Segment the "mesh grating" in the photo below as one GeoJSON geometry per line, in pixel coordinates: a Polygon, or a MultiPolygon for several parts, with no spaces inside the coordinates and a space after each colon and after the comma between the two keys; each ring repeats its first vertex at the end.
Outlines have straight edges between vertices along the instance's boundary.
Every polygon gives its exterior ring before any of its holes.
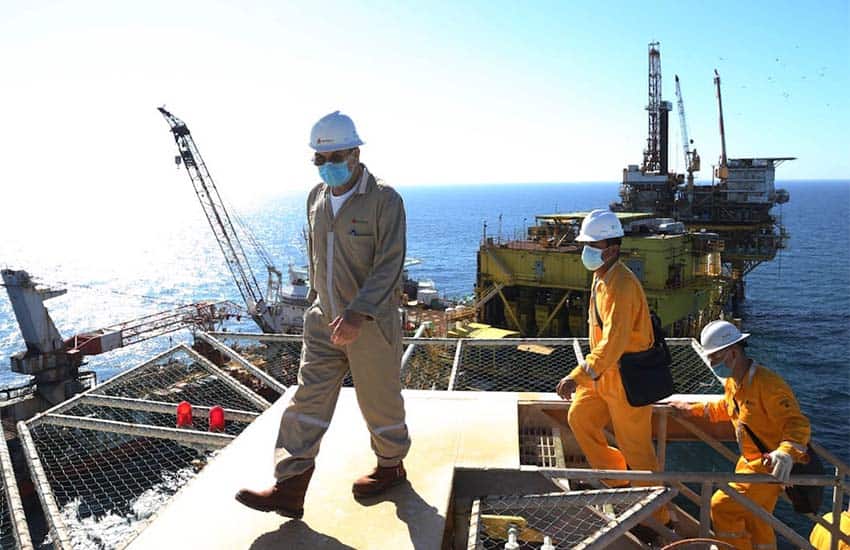
{"type": "MultiPolygon", "coordinates": [[[[177,403],[187,401],[196,407],[221,406],[235,411],[225,412],[225,434],[235,436],[242,432],[253,416],[243,413],[259,413],[264,408],[260,400],[254,401],[250,392],[193,354],[182,344],[73,400],[49,413],[28,423],[31,442],[27,436],[24,442],[28,453],[37,455],[45,473],[37,473],[37,483],[48,499],[42,502],[49,514],[55,514],[50,503],[55,500],[60,517],[49,516],[51,523],[65,526],[58,536],[67,536],[74,548],[98,549],[121,547],[143,528],[147,520],[202,468],[214,452],[207,450],[228,443],[225,435],[192,434],[169,431],[168,437],[180,437],[179,441],[157,437],[156,428],[175,428],[177,403]],[[61,426],[70,420],[62,417],[76,417],[125,423],[133,427],[97,423],[97,428],[61,426]],[[119,433],[130,429],[135,435],[119,433]],[[227,418],[228,413],[240,419],[227,418]]],[[[189,432],[206,432],[208,428],[207,410],[195,409],[192,426],[180,426],[189,432]]]]}
{"type": "Polygon", "coordinates": [[[219,405],[225,408],[259,412],[260,408],[207,370],[192,356],[184,350],[178,348],[157,360],[140,367],[122,377],[114,383],[93,390],[93,394],[133,398],[172,403],[187,401],[192,404],[212,406],[219,405]]]}
{"type": "Polygon", "coordinates": [[[538,427],[528,426],[520,428],[519,438],[520,450],[520,464],[556,468],[566,468],[561,440],[556,431],[549,427],[538,427]]]}
{"type": "MultiPolygon", "coordinates": [[[[296,385],[300,362],[301,340],[289,340],[271,339],[267,340],[241,336],[232,333],[226,334],[216,333],[214,337],[242,356],[242,357],[286,386],[296,385]]],[[[415,344],[404,369],[401,374],[402,387],[408,389],[447,390],[453,362],[456,342],[424,342],[415,344]]],[[[343,381],[343,386],[352,387],[354,382],[348,372],[343,381]]],[[[232,369],[240,369],[231,362],[226,366],[232,369]]]]}
{"type": "Polygon", "coordinates": [[[432,343],[416,343],[411,351],[409,347],[410,354],[401,374],[402,387],[409,389],[436,390],[448,390],[449,382],[457,344],[456,342],[444,343],[432,343]]]}
{"type": "Polygon", "coordinates": [[[553,392],[560,379],[567,374],[578,364],[572,344],[549,345],[542,342],[531,345],[516,344],[484,345],[477,344],[472,340],[467,340],[462,351],[462,357],[455,379],[454,390],[527,392],[553,392]]]}
{"type": "MultiPolygon", "coordinates": [[[[176,421],[176,412],[172,414],[133,410],[80,403],[62,412],[62,414],[85,417],[162,427],[175,427],[176,421]]],[[[209,426],[208,417],[202,414],[195,413],[192,418],[193,422],[192,426],[181,426],[181,429],[186,429],[200,431],[208,431],[209,426]]],[[[235,436],[240,434],[249,423],[230,420],[225,417],[225,428],[224,433],[235,436]]]]}
{"type": "MultiPolygon", "coordinates": [[[[215,338],[235,351],[253,365],[271,376],[286,387],[298,384],[297,376],[299,368],[302,343],[300,338],[285,341],[273,340],[267,340],[241,337],[236,334],[216,334],[215,338]]],[[[342,386],[352,388],[353,384],[350,373],[346,373],[342,386]]],[[[238,366],[230,365],[231,368],[239,370],[238,366]]]]}
{"type": "Polygon", "coordinates": [[[688,343],[672,343],[668,344],[673,360],[673,365],[671,369],[676,393],[687,394],[722,394],[724,390],[722,385],[692,346],[688,343]]]}
{"type": "MultiPolygon", "coordinates": [[[[452,341],[417,339],[415,345],[408,340],[406,351],[413,344],[401,374],[403,388],[412,389],[475,391],[552,392],[559,381],[578,364],[573,345],[562,341],[554,344],[543,339],[531,339],[520,341],[482,342],[471,339],[464,340],[463,349],[455,376],[453,385],[449,387],[457,342],[452,341]]],[[[254,365],[268,373],[287,387],[297,383],[301,344],[297,338],[282,341],[243,336],[233,333],[213,335],[254,365]]],[[[667,339],[673,360],[672,371],[676,393],[689,394],[718,394],[723,392],[722,386],[687,339],[667,339]]],[[[578,343],[584,356],[590,353],[589,339],[578,339],[578,343]]],[[[232,360],[228,365],[235,378],[242,378],[233,371],[239,369],[232,360]]],[[[346,375],[344,386],[352,386],[351,377],[346,375]]]]}
{"type": "MultiPolygon", "coordinates": [[[[674,380],[674,392],[680,394],[722,394],[724,390],[722,385],[717,379],[691,344],[691,340],[681,339],[668,339],[667,342],[672,358],[671,372],[674,380]]],[[[589,340],[583,339],[579,341],[584,357],[590,353],[589,340]]]]}
{"type": "Polygon", "coordinates": [[[61,511],[75,548],[113,548],[127,541],[141,529],[145,520],[158,510],[176,491],[195,475],[193,467],[205,463],[210,454],[172,441],[58,426],[44,423],[31,429],[33,440],[43,466],[49,486],[61,511]]]}
{"type": "Polygon", "coordinates": [[[669,499],[668,488],[649,488],[587,491],[541,495],[485,497],[475,502],[470,522],[470,550],[500,550],[505,549],[512,531],[516,534],[516,548],[528,550],[541,548],[545,537],[549,537],[553,546],[561,549],[580,548],[603,548],[611,542],[602,538],[605,533],[630,518],[633,524],[647,516],[669,499]]]}

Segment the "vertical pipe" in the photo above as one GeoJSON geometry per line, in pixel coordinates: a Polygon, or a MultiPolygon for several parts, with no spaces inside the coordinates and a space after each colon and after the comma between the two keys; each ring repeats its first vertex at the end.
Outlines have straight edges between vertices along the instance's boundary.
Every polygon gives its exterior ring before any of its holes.
{"type": "Polygon", "coordinates": [[[465,341],[464,339],[458,339],[455,352],[452,369],[450,375],[447,391],[454,391],[454,387],[459,366],[462,360],[462,348],[465,341]]]}
{"type": "Polygon", "coordinates": [[[666,470],[666,450],[667,436],[668,414],[668,410],[665,406],[661,408],[654,408],[654,412],[659,414],[658,420],[657,447],[658,472],[662,472],[666,470]]]}
{"type": "MultiPolygon", "coordinates": [[[[407,369],[407,365],[412,355],[417,344],[415,343],[410,343],[404,353],[402,357],[401,364],[401,374],[402,376],[406,373],[407,369]]],[[[423,322],[417,329],[416,333],[414,334],[414,338],[423,338],[424,333],[426,326],[423,322]]]]}
{"type": "Polygon", "coordinates": [[[835,466],[835,473],[837,481],[833,491],[832,516],[832,524],[830,530],[831,543],[830,550],[838,550],[839,539],[837,535],[840,531],[841,517],[843,506],[843,477],[840,468],[835,466]]]}
{"type": "Polygon", "coordinates": [[[662,101],[660,106],[659,117],[660,121],[659,128],[659,173],[663,175],[668,174],[668,157],[669,121],[669,111],[667,107],[667,102],[662,101]]]}
{"type": "Polygon", "coordinates": [[[699,536],[704,538],[710,536],[710,505],[713,486],[712,482],[708,481],[702,483],[700,496],[701,498],[699,528],[699,536]]]}

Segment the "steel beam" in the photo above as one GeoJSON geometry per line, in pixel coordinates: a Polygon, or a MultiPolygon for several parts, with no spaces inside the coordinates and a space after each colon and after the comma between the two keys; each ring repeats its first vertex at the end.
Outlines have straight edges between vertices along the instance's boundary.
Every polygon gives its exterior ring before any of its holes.
{"type": "Polygon", "coordinates": [[[54,425],[110,433],[116,433],[140,437],[147,437],[170,440],[185,444],[201,445],[213,449],[223,448],[236,438],[230,434],[213,433],[174,428],[135,424],[124,422],[58,414],[51,414],[44,419],[44,423],[54,425]]]}

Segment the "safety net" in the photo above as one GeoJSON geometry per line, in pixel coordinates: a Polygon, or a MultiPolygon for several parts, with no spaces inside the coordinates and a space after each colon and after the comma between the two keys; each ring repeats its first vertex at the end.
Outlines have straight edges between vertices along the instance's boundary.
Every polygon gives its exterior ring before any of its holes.
{"type": "Polygon", "coordinates": [[[59,547],[95,549],[122,547],[142,529],[149,518],[205,466],[209,459],[250,424],[270,404],[248,387],[183,343],[68,401],[29,421],[20,434],[32,476],[48,521],[51,540],[59,547]]]}

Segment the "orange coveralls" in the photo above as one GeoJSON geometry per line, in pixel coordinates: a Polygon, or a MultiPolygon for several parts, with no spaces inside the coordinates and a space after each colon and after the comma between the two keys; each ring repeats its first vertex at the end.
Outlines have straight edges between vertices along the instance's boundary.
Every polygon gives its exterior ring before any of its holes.
{"type": "MultiPolygon", "coordinates": [[[[770,450],[778,449],[787,453],[797,462],[804,454],[810,437],[810,425],[808,419],[802,414],[792,391],[782,378],[765,367],[753,363],[739,386],[732,377],[726,378],[724,397],[716,402],[691,404],[691,415],[707,417],[712,422],[732,420],[741,452],[735,473],[771,474],[771,470],[762,464],[762,453],[741,424],[746,424],[770,450]]],[[[776,548],[775,535],[771,527],[721,491],[716,491],[711,500],[711,515],[716,537],[741,549],[764,550],[776,548]]],[[[767,512],[772,512],[782,487],[778,484],[729,483],[731,487],[764,508],[767,512]]]]}
{"type": "MultiPolygon", "coordinates": [[[[591,299],[588,318],[591,351],[585,359],[585,363],[576,367],[567,377],[576,381],[577,389],[568,414],[568,422],[590,465],[596,469],[614,469],[657,470],[658,465],[652,438],[652,406],[632,407],[627,401],[619,370],[619,360],[623,353],[645,351],[653,345],[653,334],[647,301],[639,279],[623,264],[617,261],[600,280],[594,276],[595,305],[591,299]],[[609,446],[603,430],[611,422],[618,448],[609,446]],[[603,326],[599,327],[593,307],[597,307],[603,326]]],[[[654,516],[662,523],[667,523],[670,518],[666,507],[661,507],[654,516]]],[[[609,481],[609,486],[626,485],[629,483],[609,481]]],[[[634,485],[654,485],[654,483],[639,483],[634,485]]]]}

